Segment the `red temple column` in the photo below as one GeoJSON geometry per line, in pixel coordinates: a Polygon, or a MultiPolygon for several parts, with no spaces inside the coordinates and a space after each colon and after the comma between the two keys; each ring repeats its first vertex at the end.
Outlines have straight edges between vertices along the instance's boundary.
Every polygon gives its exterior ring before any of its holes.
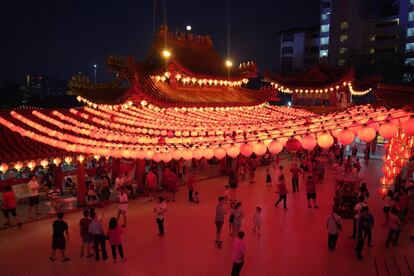
{"type": "Polygon", "coordinates": [[[63,189],[63,183],[62,168],[60,164],[59,165],[55,167],[55,183],[56,187],[62,191],[63,189]]]}
{"type": "Polygon", "coordinates": [[[136,164],[135,177],[137,180],[137,184],[142,186],[143,185],[144,185],[143,181],[143,177],[146,172],[145,169],[145,160],[136,159],[136,164]]]}
{"type": "Polygon", "coordinates": [[[82,162],[78,162],[77,165],[77,197],[78,205],[81,206],[85,206],[86,204],[85,200],[86,194],[85,175],[85,168],[83,163],[82,162]]]}
{"type": "Polygon", "coordinates": [[[119,158],[115,158],[113,159],[112,160],[112,172],[111,177],[112,175],[112,181],[116,181],[114,180],[119,176],[120,172],[120,168],[121,160],[119,158]]]}

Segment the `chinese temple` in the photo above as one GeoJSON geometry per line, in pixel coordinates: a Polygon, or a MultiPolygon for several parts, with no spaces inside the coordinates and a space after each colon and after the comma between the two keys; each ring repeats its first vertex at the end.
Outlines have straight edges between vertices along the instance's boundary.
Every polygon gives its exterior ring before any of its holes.
{"type": "MultiPolygon", "coordinates": [[[[337,112],[320,115],[298,108],[270,106],[267,101],[276,95],[274,89],[251,90],[246,87],[249,79],[256,76],[258,70],[254,62],[246,62],[234,67],[219,57],[209,36],[199,36],[186,33],[170,33],[165,26],[158,33],[144,60],[139,62],[131,57],[110,56],[107,61],[108,69],[115,75],[112,82],[96,84],[81,76],[74,76],[69,84],[72,93],[78,95],[78,100],[85,104],[80,108],[58,109],[27,109],[3,110],[0,114],[0,128],[2,140],[0,144],[0,169],[2,173],[27,169],[32,171],[40,167],[56,166],[58,183],[62,176],[61,168],[62,164],[75,163],[78,169],[78,202],[84,202],[85,159],[111,160],[113,178],[122,171],[120,160],[129,160],[137,166],[135,176],[138,180],[144,172],[143,167],[145,160],[168,163],[179,160],[236,158],[240,155],[247,157],[252,155],[277,154],[285,148],[295,151],[301,148],[311,150],[317,146],[327,150],[335,143],[347,145],[353,142],[357,135],[362,142],[371,142],[379,134],[390,141],[387,160],[394,160],[385,166],[386,177],[382,180],[382,185],[390,185],[402,164],[393,161],[410,159],[414,138],[414,119],[409,111],[368,105],[351,107],[337,112]],[[398,146],[398,153],[394,153],[393,148],[398,146]]],[[[348,106],[353,93],[354,70],[334,74],[324,66],[317,66],[309,72],[295,79],[273,79],[273,86],[283,93],[293,93],[295,101],[307,101],[306,95],[317,95],[318,101],[327,101],[334,106],[348,106]]],[[[14,179],[1,180],[10,183],[14,179]]]]}
{"type": "Polygon", "coordinates": [[[292,100],[292,105],[299,106],[325,106],[341,108],[349,107],[352,103],[352,96],[362,96],[369,93],[378,86],[379,78],[374,78],[361,82],[356,81],[355,76],[355,71],[352,67],[345,70],[339,70],[331,67],[325,64],[318,64],[307,71],[290,76],[285,76],[272,74],[268,74],[267,78],[275,89],[281,93],[291,94],[292,100]]]}

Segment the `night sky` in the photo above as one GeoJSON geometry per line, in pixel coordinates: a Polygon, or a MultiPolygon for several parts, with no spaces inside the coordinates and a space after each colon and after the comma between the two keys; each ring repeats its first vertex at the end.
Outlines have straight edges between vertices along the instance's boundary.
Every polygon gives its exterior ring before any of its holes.
{"type": "MultiPolygon", "coordinates": [[[[20,0],[3,2],[0,20],[1,39],[0,46],[0,80],[11,80],[22,81],[25,74],[30,73],[53,76],[66,80],[79,71],[89,76],[93,75],[93,64],[97,63],[99,67],[98,79],[104,79],[104,61],[108,54],[131,55],[138,59],[142,59],[151,43],[152,37],[153,0],[129,0],[107,1],[87,0],[21,1],[20,0]]],[[[274,34],[277,31],[299,26],[319,24],[319,0],[293,0],[289,1],[269,0],[231,0],[230,19],[230,54],[233,60],[237,64],[243,61],[254,60],[258,63],[260,69],[273,69],[277,66],[278,42],[274,34]]],[[[166,19],[170,30],[184,30],[187,24],[192,25],[194,34],[211,34],[215,47],[221,56],[225,57],[227,50],[227,5],[225,0],[194,1],[184,0],[166,1],[166,19]]],[[[164,22],[164,0],[158,0],[156,16],[157,28],[164,22]]]]}

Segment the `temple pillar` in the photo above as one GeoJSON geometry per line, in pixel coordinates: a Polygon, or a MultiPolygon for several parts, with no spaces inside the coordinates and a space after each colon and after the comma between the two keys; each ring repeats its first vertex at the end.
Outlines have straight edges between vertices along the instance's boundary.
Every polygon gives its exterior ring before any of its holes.
{"type": "Polygon", "coordinates": [[[144,182],[144,176],[146,172],[145,169],[145,160],[136,159],[136,166],[135,173],[135,177],[137,180],[137,184],[142,186],[144,185],[143,180],[144,182]]]}
{"type": "Polygon", "coordinates": [[[377,142],[378,134],[371,143],[371,153],[374,154],[376,153],[377,146],[377,142]]]}
{"type": "Polygon", "coordinates": [[[113,183],[118,176],[119,176],[120,172],[120,168],[121,160],[118,158],[113,158],[112,161],[112,171],[111,178],[112,176],[112,181],[113,183]]]}
{"type": "Polygon", "coordinates": [[[83,163],[82,162],[78,162],[77,165],[77,198],[78,206],[85,206],[86,204],[85,198],[86,196],[85,174],[85,168],[83,163]]]}
{"type": "Polygon", "coordinates": [[[56,166],[55,167],[55,172],[54,170],[55,180],[55,186],[62,191],[63,191],[63,183],[62,168],[60,164],[56,166]]]}

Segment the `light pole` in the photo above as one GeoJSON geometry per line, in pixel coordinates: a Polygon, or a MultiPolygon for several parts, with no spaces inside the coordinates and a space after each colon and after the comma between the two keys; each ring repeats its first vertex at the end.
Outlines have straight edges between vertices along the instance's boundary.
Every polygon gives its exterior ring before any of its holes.
{"type": "Polygon", "coordinates": [[[95,64],[93,65],[94,69],[94,82],[96,85],[97,79],[97,64],[95,64]]]}
{"type": "Polygon", "coordinates": [[[227,78],[229,82],[230,76],[230,69],[233,65],[232,61],[229,59],[228,58],[225,62],[225,66],[227,67],[227,78]]]}

